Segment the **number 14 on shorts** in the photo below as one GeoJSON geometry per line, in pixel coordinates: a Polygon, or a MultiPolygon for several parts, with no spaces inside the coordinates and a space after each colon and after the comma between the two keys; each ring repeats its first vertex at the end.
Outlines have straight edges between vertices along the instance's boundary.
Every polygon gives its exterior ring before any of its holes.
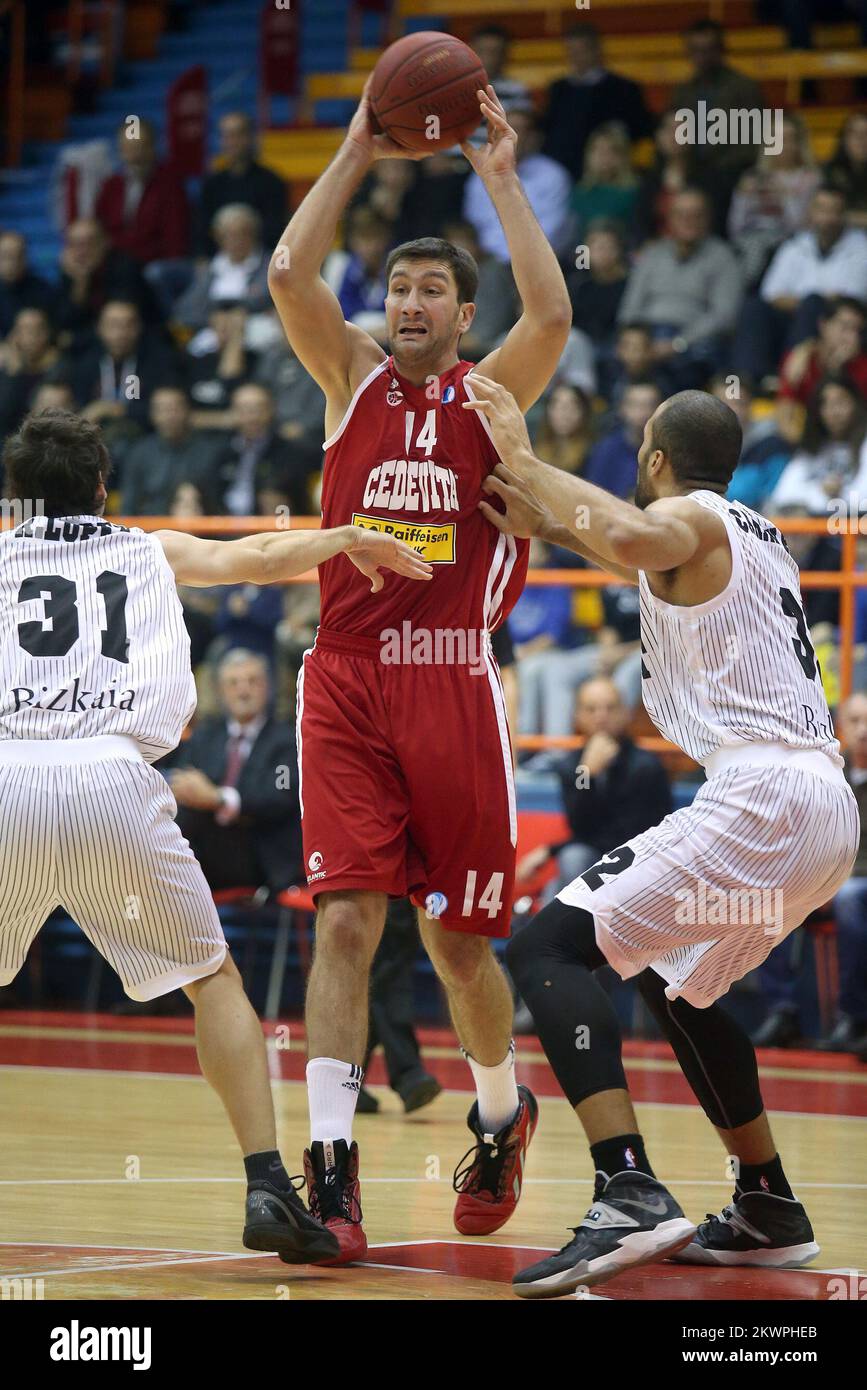
{"type": "Polygon", "coordinates": [[[486,911],[490,920],[496,918],[502,909],[502,893],[504,876],[502,872],[494,872],[476,901],[478,872],[471,868],[467,873],[462,912],[462,917],[469,917],[473,915],[474,910],[486,911]]]}

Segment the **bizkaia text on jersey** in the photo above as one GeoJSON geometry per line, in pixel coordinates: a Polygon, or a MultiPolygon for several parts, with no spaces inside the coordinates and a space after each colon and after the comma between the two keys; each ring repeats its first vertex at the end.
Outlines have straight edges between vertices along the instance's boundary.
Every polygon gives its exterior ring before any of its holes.
{"type": "Polygon", "coordinates": [[[42,686],[39,692],[26,687],[13,687],[9,693],[14,702],[13,712],[17,713],[24,708],[59,711],[72,713],[85,712],[89,710],[115,708],[125,711],[134,711],[137,692],[133,689],[118,690],[114,682],[99,692],[82,689],[81,677],[76,676],[70,683],[52,692],[48,686],[42,686]]]}

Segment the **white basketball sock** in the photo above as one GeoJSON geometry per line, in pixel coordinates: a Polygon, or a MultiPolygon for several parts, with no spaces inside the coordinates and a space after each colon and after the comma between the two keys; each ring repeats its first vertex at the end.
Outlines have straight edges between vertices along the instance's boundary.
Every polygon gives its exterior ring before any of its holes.
{"type": "Polygon", "coordinates": [[[311,1133],[311,1142],[342,1139],[351,1145],[353,1119],[363,1074],[360,1066],[331,1058],[319,1057],[308,1062],[306,1072],[311,1133]]]}
{"type": "Polygon", "coordinates": [[[519,1099],[514,1071],[515,1045],[511,1039],[506,1056],[501,1063],[491,1067],[483,1066],[462,1048],[462,1052],[470,1067],[476,1087],[478,1101],[480,1129],[487,1134],[495,1134],[514,1119],[519,1107],[519,1099]]]}

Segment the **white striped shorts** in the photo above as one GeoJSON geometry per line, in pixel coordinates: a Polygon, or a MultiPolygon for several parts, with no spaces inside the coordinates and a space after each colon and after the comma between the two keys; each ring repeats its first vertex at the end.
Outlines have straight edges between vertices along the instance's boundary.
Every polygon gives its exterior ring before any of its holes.
{"type": "Polygon", "coordinates": [[[650,966],[667,981],[666,995],[672,999],[682,996],[695,1007],[707,1007],[727,992],[732,983],[761,964],[775,947],[813,911],[827,902],[850,876],[861,829],[856,800],[842,774],[824,753],[797,752],[762,758],[766,745],[757,754],[739,750],[737,756],[719,755],[691,805],[666,817],[660,824],[616,848],[562,890],[558,899],[593,914],[597,944],[613,968],[626,980],[650,966]]]}
{"type": "Polygon", "coordinates": [[[226,954],[226,943],[207,882],[191,848],[174,820],[177,806],[166,780],[141,757],[133,740],[114,736],[86,739],[0,742],[0,986],[15,978],[38,931],[55,907],[64,908],[122,980],[125,993],[135,1000],[150,1000],[216,971],[226,954]]]}

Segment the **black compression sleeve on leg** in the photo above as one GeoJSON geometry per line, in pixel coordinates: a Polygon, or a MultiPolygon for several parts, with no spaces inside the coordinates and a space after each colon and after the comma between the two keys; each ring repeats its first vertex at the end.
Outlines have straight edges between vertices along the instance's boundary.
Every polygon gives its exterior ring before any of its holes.
{"type": "Polygon", "coordinates": [[[646,969],[636,979],[640,993],[672,1048],[687,1080],[707,1116],[715,1127],[727,1130],[735,1129],[755,1119],[763,1110],[755,1050],[744,1030],[717,1002],[705,1009],[697,1009],[682,998],[671,1001],[664,994],[666,983],[653,969],[646,969]]]}
{"type": "Polygon", "coordinates": [[[627,1089],[622,1063],[620,1029],[613,1006],[592,972],[606,962],[596,943],[592,914],[570,906],[554,899],[509,943],[505,959],[518,991],[531,1012],[546,1055],[567,1098],[573,1106],[593,1094],[610,1089],[627,1089]]]}

